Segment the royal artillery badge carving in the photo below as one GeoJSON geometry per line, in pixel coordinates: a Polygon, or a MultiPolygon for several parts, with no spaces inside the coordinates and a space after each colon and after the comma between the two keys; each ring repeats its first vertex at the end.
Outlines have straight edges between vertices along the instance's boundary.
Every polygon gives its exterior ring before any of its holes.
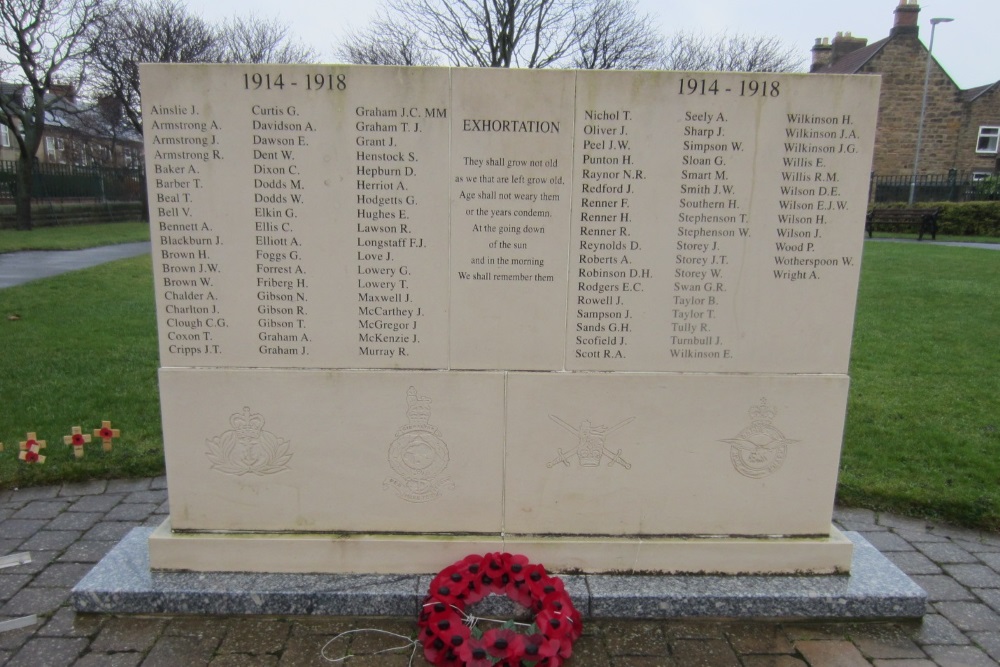
{"type": "Polygon", "coordinates": [[[251,413],[250,407],[244,407],[242,412],[231,415],[230,420],[231,429],[206,441],[208,447],[207,456],[212,463],[211,468],[224,473],[240,476],[245,474],[266,475],[277,473],[288,469],[288,463],[293,454],[290,450],[290,442],[262,429],[266,420],[260,413],[251,413]]]}
{"type": "Polygon", "coordinates": [[[778,411],[769,405],[765,397],[759,403],[748,410],[752,422],[733,438],[720,440],[730,446],[730,458],[733,465],[740,474],[752,478],[761,478],[776,472],[782,465],[787,455],[787,446],[800,441],[787,438],[771,423],[778,411]]]}
{"type": "Polygon", "coordinates": [[[407,390],[407,417],[409,423],[398,430],[394,441],[389,445],[388,456],[389,465],[398,477],[388,477],[382,487],[391,487],[401,499],[416,503],[430,501],[439,497],[442,489],[454,489],[454,484],[447,476],[442,476],[449,463],[449,451],[438,429],[429,423],[431,398],[418,395],[414,386],[407,390]]]}

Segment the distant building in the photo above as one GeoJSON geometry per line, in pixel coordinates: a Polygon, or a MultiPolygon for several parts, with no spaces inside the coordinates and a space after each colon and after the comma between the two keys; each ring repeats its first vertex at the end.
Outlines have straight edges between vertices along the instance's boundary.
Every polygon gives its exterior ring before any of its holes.
{"type": "MultiPolygon", "coordinates": [[[[101,100],[92,109],[79,106],[75,90],[71,86],[53,85],[48,97],[56,102],[45,115],[45,131],[36,156],[39,163],[84,166],[122,167],[138,169],[142,166],[142,138],[121,122],[121,114],[112,100],[101,100]]],[[[16,140],[8,126],[0,124],[0,161],[17,161],[20,151],[16,140]]],[[[24,86],[0,82],[0,94],[18,99],[25,93],[24,86]]]]}
{"type": "MultiPolygon", "coordinates": [[[[873,169],[879,176],[910,175],[913,169],[928,51],[918,38],[918,17],[920,9],[916,0],[900,0],[894,12],[894,23],[888,37],[868,45],[868,39],[854,37],[849,33],[837,33],[832,42],[827,38],[816,39],[810,72],[841,74],[882,74],[882,82],[873,169]]],[[[962,91],[932,56],[923,139],[919,167],[922,174],[943,174],[952,169],[969,174],[977,180],[998,172],[998,142],[1000,138],[1000,81],[962,91]]]]}

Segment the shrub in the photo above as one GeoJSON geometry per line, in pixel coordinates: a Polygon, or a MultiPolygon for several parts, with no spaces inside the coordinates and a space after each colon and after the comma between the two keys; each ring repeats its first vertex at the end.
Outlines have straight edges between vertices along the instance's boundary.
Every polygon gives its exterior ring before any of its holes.
{"type": "Polygon", "coordinates": [[[976,190],[977,198],[984,200],[991,200],[993,201],[1000,200],[1000,176],[995,176],[976,182],[976,190]]]}
{"type": "MultiPolygon", "coordinates": [[[[941,208],[942,212],[938,219],[938,233],[947,235],[966,236],[1000,237],[1000,201],[975,201],[958,203],[948,202],[924,202],[915,204],[913,208],[941,208]]],[[[877,208],[910,208],[904,203],[879,204],[877,208]]]]}

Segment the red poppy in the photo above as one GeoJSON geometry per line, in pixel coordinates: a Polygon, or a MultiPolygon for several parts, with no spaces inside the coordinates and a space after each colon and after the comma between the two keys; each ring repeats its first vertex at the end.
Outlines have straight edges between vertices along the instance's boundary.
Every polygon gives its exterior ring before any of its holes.
{"type": "Polygon", "coordinates": [[[576,631],[573,621],[567,616],[560,613],[555,613],[547,609],[544,609],[536,615],[535,622],[541,633],[550,638],[565,639],[571,642],[574,638],[576,631]]]}
{"type": "Polygon", "coordinates": [[[434,665],[461,665],[459,653],[464,645],[471,639],[468,628],[461,623],[456,614],[454,622],[440,621],[429,624],[420,635],[426,659],[434,665]]]}
{"type": "Polygon", "coordinates": [[[536,577],[534,572],[530,572],[526,584],[531,593],[532,599],[536,601],[536,611],[542,609],[541,602],[546,596],[556,592],[564,592],[565,588],[562,580],[556,577],[549,577],[545,575],[540,578],[536,577]]]}
{"type": "Polygon", "coordinates": [[[509,629],[503,628],[489,630],[483,635],[482,640],[486,647],[488,652],[495,658],[502,660],[517,656],[520,651],[521,641],[521,635],[509,629]]]}
{"type": "Polygon", "coordinates": [[[464,604],[463,600],[466,598],[467,586],[452,583],[448,580],[439,581],[435,579],[431,586],[429,593],[431,598],[449,605],[453,605],[464,609],[464,604]]]}
{"type": "Polygon", "coordinates": [[[507,569],[508,575],[506,579],[503,592],[510,597],[523,606],[530,607],[530,595],[527,589],[526,582],[527,573],[526,572],[528,561],[526,557],[522,555],[508,555],[507,569]]]}
{"type": "Polygon", "coordinates": [[[548,594],[542,599],[541,603],[542,609],[562,614],[569,614],[570,610],[576,611],[568,594],[565,590],[560,590],[548,594]]]}
{"type": "Polygon", "coordinates": [[[491,553],[485,555],[478,575],[480,583],[490,592],[502,592],[504,588],[502,579],[505,574],[505,569],[502,554],[498,553],[491,553]]]}
{"type": "Polygon", "coordinates": [[[518,554],[507,554],[507,568],[511,575],[512,579],[519,581],[524,581],[527,575],[526,569],[530,564],[526,556],[518,554]]]}
{"type": "Polygon", "coordinates": [[[99,432],[100,437],[105,440],[113,438],[113,433],[111,429],[106,427],[102,427],[99,432]]]}
{"type": "Polygon", "coordinates": [[[446,607],[443,610],[435,608],[428,613],[426,619],[421,622],[421,626],[427,629],[427,634],[432,634],[448,639],[453,632],[460,632],[467,636],[469,632],[468,628],[464,624],[460,612],[450,607],[446,607]]]}
{"type": "Polygon", "coordinates": [[[463,660],[466,667],[493,667],[493,662],[484,642],[480,639],[472,638],[460,648],[458,654],[461,660],[463,660]]]}
{"type": "Polygon", "coordinates": [[[483,558],[482,556],[473,554],[465,557],[459,564],[466,568],[473,574],[477,573],[482,564],[483,558]]]}
{"type": "Polygon", "coordinates": [[[442,571],[433,581],[431,591],[435,591],[442,587],[446,587],[450,595],[464,601],[466,605],[473,604],[483,597],[477,575],[470,571],[469,567],[460,562],[442,571]]]}
{"type": "Polygon", "coordinates": [[[37,462],[39,458],[39,454],[35,451],[31,450],[28,450],[25,455],[25,461],[28,463],[33,463],[37,462]]]}
{"type": "Polygon", "coordinates": [[[71,444],[74,446],[82,446],[86,443],[82,434],[72,434],[71,444]]]}
{"type": "Polygon", "coordinates": [[[451,608],[449,605],[443,602],[432,599],[434,598],[427,597],[422,605],[420,613],[418,617],[418,623],[424,625],[432,613],[436,613],[440,614],[451,608]]]}
{"type": "Polygon", "coordinates": [[[540,661],[546,658],[553,658],[558,656],[561,641],[557,639],[551,639],[541,634],[523,636],[522,642],[524,659],[530,661],[540,661]]]}
{"type": "Polygon", "coordinates": [[[456,664],[458,657],[455,653],[452,647],[439,637],[436,637],[431,640],[424,642],[424,654],[429,663],[440,666],[452,664],[456,664]]]}

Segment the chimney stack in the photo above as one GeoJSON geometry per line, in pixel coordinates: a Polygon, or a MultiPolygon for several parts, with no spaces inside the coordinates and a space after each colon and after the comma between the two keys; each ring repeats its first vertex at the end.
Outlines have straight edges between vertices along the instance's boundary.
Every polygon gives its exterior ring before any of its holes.
{"type": "Polygon", "coordinates": [[[861,38],[853,37],[851,32],[837,33],[833,43],[833,49],[832,62],[837,62],[846,55],[852,52],[867,46],[867,38],[861,38]]]}
{"type": "Polygon", "coordinates": [[[890,32],[891,37],[899,35],[908,35],[917,36],[919,28],[918,23],[918,19],[920,8],[916,0],[900,0],[899,4],[894,11],[895,18],[893,27],[890,32]]]}
{"type": "Polygon", "coordinates": [[[60,83],[52,83],[49,88],[49,93],[53,96],[66,100],[71,104],[76,103],[76,90],[74,84],[60,83]]]}
{"type": "Polygon", "coordinates": [[[816,38],[815,43],[811,50],[812,52],[812,62],[810,68],[811,73],[828,66],[832,64],[833,47],[830,43],[829,38],[816,38]]]}

